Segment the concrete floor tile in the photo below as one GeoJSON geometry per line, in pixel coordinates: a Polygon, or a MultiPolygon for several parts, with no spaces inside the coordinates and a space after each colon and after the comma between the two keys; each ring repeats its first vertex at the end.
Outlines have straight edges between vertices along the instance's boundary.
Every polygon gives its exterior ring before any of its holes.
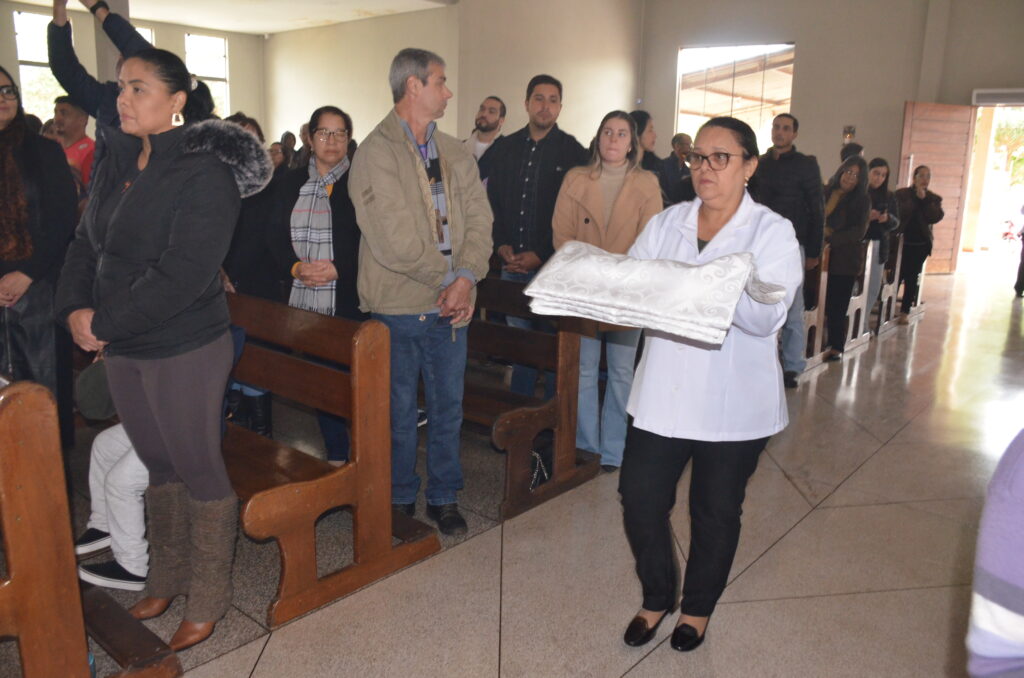
{"type": "Polygon", "coordinates": [[[897,676],[907,678],[966,677],[964,644],[970,596],[968,587],[953,587],[720,605],[709,626],[706,642],[692,653],[676,653],[666,641],[628,673],[626,678],[662,678],[669,676],[708,678],[822,676],[833,678],[862,678],[866,676],[897,676]]]}
{"type": "Polygon", "coordinates": [[[950,517],[928,503],[912,503],[816,509],[727,588],[722,600],[731,602],[886,590],[919,587],[964,585],[971,581],[976,530],[959,517],[950,517]]]}
{"type": "Polygon", "coordinates": [[[198,666],[185,674],[186,678],[249,678],[269,638],[262,637],[230,652],[198,666]]]}
{"type": "MultiPolygon", "coordinates": [[[[766,455],[762,455],[758,468],[748,483],[746,496],[743,506],[742,528],[737,552],[731,572],[730,579],[745,569],[770,548],[813,509],[810,505],[773,461],[766,455]]],[[[670,518],[683,553],[688,553],[690,533],[690,523],[687,505],[689,494],[690,471],[688,467],[680,484],[676,506],[670,518]]]]}
{"type": "MultiPolygon", "coordinates": [[[[617,491],[618,474],[603,474],[592,481],[505,523],[503,556],[501,672],[502,677],[539,676],[618,676],[625,672],[646,649],[630,648],[622,642],[622,633],[641,604],[641,590],[634,572],[634,561],[623,531],[621,507],[617,491]]],[[[657,633],[663,639],[669,632],[667,621],[657,633]]]]}
{"type": "Polygon", "coordinates": [[[497,676],[498,666],[501,548],[501,527],[487,531],[416,566],[388,578],[274,632],[253,673],[254,678],[343,676],[408,677],[497,676]]]}

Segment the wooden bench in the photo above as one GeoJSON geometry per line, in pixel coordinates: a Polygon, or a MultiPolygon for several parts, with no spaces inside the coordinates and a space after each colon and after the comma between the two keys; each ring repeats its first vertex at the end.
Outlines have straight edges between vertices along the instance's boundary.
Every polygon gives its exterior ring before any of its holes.
{"type": "Polygon", "coordinates": [[[504,498],[501,508],[502,519],[514,517],[595,477],[599,471],[599,455],[576,449],[580,336],[593,334],[597,323],[576,319],[534,315],[530,310],[523,284],[487,277],[478,284],[477,306],[484,312],[468,326],[468,349],[471,357],[483,360],[500,360],[556,372],[556,394],[549,400],[512,393],[508,389],[467,380],[464,399],[464,419],[492,427],[492,442],[507,453],[504,498]],[[534,440],[544,430],[553,430],[552,461],[549,480],[532,490],[534,440]],[[495,313],[526,318],[543,319],[557,325],[557,333],[553,334],[513,327],[486,319],[486,315],[495,313]]]}
{"type": "Polygon", "coordinates": [[[348,464],[338,467],[229,423],[223,452],[231,481],[242,502],[241,525],[247,535],[257,540],[276,539],[280,548],[281,572],[277,596],[268,608],[268,623],[273,628],[439,551],[440,545],[434,529],[391,508],[390,351],[388,328],[378,321],[358,322],[330,317],[247,296],[228,294],[232,322],[246,330],[248,341],[233,375],[238,381],[273,392],[277,395],[349,419],[351,430],[351,456],[348,464]],[[353,517],[354,563],[320,578],[317,572],[315,523],[322,514],[337,507],[350,507],[353,517]]]}
{"type": "Polygon", "coordinates": [[[51,394],[45,387],[23,381],[0,390],[0,511],[8,576],[0,585],[0,635],[17,638],[22,674],[27,678],[89,678],[86,627],[97,640],[125,670],[115,675],[159,678],[179,676],[183,673],[176,657],[166,645],[122,609],[104,591],[83,585],[81,600],[74,553],[56,410],[51,394]],[[114,614],[119,625],[103,623],[110,620],[107,611],[114,614]]]}

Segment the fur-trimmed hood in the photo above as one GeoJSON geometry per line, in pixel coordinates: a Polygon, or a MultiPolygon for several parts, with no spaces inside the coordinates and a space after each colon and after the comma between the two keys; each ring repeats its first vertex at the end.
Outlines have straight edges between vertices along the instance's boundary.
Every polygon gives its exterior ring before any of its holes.
{"type": "Polygon", "coordinates": [[[268,151],[264,149],[256,136],[238,125],[220,120],[211,119],[189,125],[185,128],[182,143],[183,153],[210,153],[230,167],[242,198],[246,198],[259,192],[268,185],[273,175],[273,167],[268,151]]]}

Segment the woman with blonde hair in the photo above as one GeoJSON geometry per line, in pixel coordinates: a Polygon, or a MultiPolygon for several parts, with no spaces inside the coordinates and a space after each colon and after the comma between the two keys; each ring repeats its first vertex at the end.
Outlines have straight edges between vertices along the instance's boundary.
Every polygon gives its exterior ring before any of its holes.
{"type": "MultiPolygon", "coordinates": [[[[639,167],[637,159],[640,149],[635,123],[628,113],[616,110],[607,114],[602,121],[592,146],[592,158],[588,165],[572,169],[567,173],[558,196],[552,221],[553,243],[556,250],[567,241],[578,240],[617,254],[626,253],[651,217],[661,211],[662,205],[660,186],[656,175],[639,167]]],[[[580,384],[578,404],[577,447],[600,454],[602,467],[610,473],[621,465],[626,433],[626,403],[632,382],[635,355],[640,329],[601,332],[596,338],[582,337],[580,352],[580,384]],[[604,403],[599,416],[599,372],[602,344],[607,356],[607,379],[604,403]]]]}

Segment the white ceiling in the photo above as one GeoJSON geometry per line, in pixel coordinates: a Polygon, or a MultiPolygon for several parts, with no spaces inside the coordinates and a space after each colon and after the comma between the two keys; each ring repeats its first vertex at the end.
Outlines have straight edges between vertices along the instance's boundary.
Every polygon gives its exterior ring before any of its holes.
{"type": "MultiPolygon", "coordinates": [[[[437,8],[442,5],[454,4],[458,0],[286,0],[190,0],[130,0],[130,15],[136,20],[163,22],[218,30],[256,34],[267,34],[333,24],[393,14],[437,8]]],[[[51,7],[53,2],[46,0],[21,0],[30,4],[51,7]]],[[[78,3],[71,0],[69,9],[83,9],[78,3]]]]}

